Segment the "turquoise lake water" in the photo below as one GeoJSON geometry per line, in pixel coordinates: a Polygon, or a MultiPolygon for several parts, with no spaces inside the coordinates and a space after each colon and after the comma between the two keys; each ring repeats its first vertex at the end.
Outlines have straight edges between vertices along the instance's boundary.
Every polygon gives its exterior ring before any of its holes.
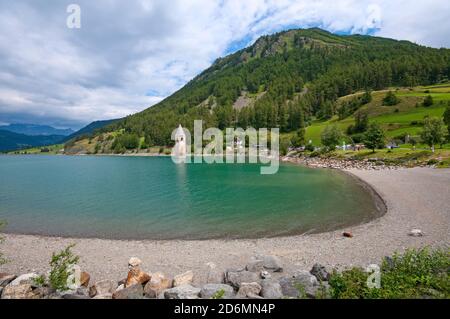
{"type": "Polygon", "coordinates": [[[5,231],[15,233],[121,239],[196,239],[219,238],[254,238],[279,236],[324,231],[367,221],[380,214],[371,192],[357,180],[338,171],[307,168],[291,164],[282,164],[277,175],[260,175],[260,164],[174,164],[169,157],[39,156],[0,156],[0,219],[9,222],[5,231]]]}

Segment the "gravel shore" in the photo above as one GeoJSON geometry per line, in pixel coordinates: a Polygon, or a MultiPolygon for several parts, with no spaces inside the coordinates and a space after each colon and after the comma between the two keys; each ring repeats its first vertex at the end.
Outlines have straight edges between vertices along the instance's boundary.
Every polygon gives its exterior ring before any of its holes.
{"type": "Polygon", "coordinates": [[[327,233],[255,240],[162,241],[128,241],[93,239],[77,239],[5,234],[5,241],[1,249],[9,260],[7,264],[0,266],[0,272],[19,274],[31,272],[45,273],[48,269],[48,263],[53,251],[57,251],[72,243],[76,243],[75,252],[80,255],[82,268],[91,274],[93,282],[104,279],[116,280],[127,275],[127,263],[130,257],[135,256],[143,260],[143,270],[150,272],[161,271],[171,276],[190,270],[195,272],[195,282],[200,283],[204,282],[209,262],[216,264],[218,269],[224,270],[233,267],[240,267],[256,254],[276,255],[284,262],[286,271],[309,270],[316,261],[329,267],[343,268],[354,265],[366,266],[380,261],[383,256],[402,251],[409,247],[438,246],[450,246],[450,169],[413,168],[411,169],[385,170],[378,171],[349,169],[347,172],[356,176],[373,187],[385,201],[388,211],[384,216],[365,224],[327,233]],[[424,237],[412,237],[407,234],[414,228],[422,229],[424,237]],[[352,233],[354,238],[346,238],[342,236],[343,231],[352,233]]]}

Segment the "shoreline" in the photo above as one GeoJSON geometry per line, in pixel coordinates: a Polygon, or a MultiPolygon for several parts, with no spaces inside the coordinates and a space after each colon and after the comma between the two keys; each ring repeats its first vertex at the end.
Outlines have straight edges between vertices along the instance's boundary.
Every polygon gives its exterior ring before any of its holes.
{"type": "Polygon", "coordinates": [[[150,272],[161,271],[172,275],[192,269],[196,275],[195,282],[205,282],[201,275],[208,269],[207,263],[215,263],[218,269],[224,270],[245,264],[254,254],[267,254],[277,256],[294,270],[307,270],[316,262],[338,269],[355,265],[366,266],[371,263],[380,262],[381,258],[396,251],[403,252],[406,248],[430,246],[435,247],[450,246],[450,203],[445,199],[450,197],[450,170],[423,168],[406,169],[373,171],[350,169],[341,171],[368,184],[386,205],[388,211],[383,215],[365,223],[327,232],[280,237],[253,239],[168,240],[118,240],[87,238],[71,238],[10,234],[4,234],[5,242],[2,246],[5,256],[10,262],[0,267],[0,272],[22,273],[35,271],[45,273],[48,269],[48,264],[52,252],[57,251],[72,243],[76,243],[75,252],[80,255],[82,268],[90,273],[95,280],[118,278],[123,277],[126,271],[127,260],[133,255],[143,259],[143,268],[150,272]],[[413,228],[421,228],[426,236],[420,237],[412,237],[407,234],[413,228]],[[355,237],[344,238],[341,231],[350,231],[355,237]]]}

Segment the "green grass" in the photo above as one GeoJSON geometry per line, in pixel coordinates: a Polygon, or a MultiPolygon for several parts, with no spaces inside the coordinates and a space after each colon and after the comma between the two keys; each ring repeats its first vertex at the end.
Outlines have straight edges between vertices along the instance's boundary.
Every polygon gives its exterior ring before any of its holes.
{"type": "MultiPolygon", "coordinates": [[[[370,103],[362,107],[361,110],[366,111],[369,115],[370,122],[379,122],[386,131],[388,139],[404,134],[408,134],[411,136],[419,136],[422,129],[422,123],[425,117],[442,117],[450,100],[450,83],[445,83],[434,86],[422,87],[418,87],[411,89],[398,89],[392,88],[400,99],[400,104],[393,106],[384,106],[382,101],[387,91],[388,90],[376,91],[372,93],[373,99],[370,103]],[[420,106],[423,100],[427,95],[432,95],[435,103],[429,107],[420,106]],[[429,90],[429,94],[424,92],[429,90]]],[[[339,121],[335,118],[327,121],[315,121],[306,130],[306,141],[312,140],[314,145],[320,145],[321,141],[321,134],[327,125],[336,124],[344,133],[350,124],[354,124],[354,116],[339,121]]],[[[344,101],[351,99],[360,94],[360,92],[339,99],[338,105],[344,101]]]]}
{"type": "Polygon", "coordinates": [[[417,250],[408,250],[403,254],[396,254],[390,259],[384,259],[381,264],[380,271],[380,288],[369,288],[367,284],[369,273],[360,268],[355,267],[344,271],[340,273],[334,271],[329,281],[331,296],[336,299],[414,299],[425,298],[446,299],[450,298],[450,279],[449,275],[450,265],[449,250],[436,250],[432,251],[426,248],[417,250]]]}

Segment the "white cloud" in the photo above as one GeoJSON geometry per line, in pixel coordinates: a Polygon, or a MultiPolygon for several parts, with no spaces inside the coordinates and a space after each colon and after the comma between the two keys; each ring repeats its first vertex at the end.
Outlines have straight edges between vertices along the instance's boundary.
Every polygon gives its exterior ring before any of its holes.
{"type": "Polygon", "coordinates": [[[319,26],[334,32],[366,33],[371,32],[377,35],[409,40],[436,47],[450,46],[449,0],[415,1],[377,1],[337,0],[333,1],[287,0],[189,0],[176,0],[96,1],[80,0],[82,28],[78,30],[66,28],[66,8],[72,1],[28,1],[0,3],[0,118],[1,122],[30,121],[77,126],[95,120],[121,117],[144,109],[172,93],[228,51],[231,45],[248,39],[249,44],[261,35],[295,27],[319,26]]]}

